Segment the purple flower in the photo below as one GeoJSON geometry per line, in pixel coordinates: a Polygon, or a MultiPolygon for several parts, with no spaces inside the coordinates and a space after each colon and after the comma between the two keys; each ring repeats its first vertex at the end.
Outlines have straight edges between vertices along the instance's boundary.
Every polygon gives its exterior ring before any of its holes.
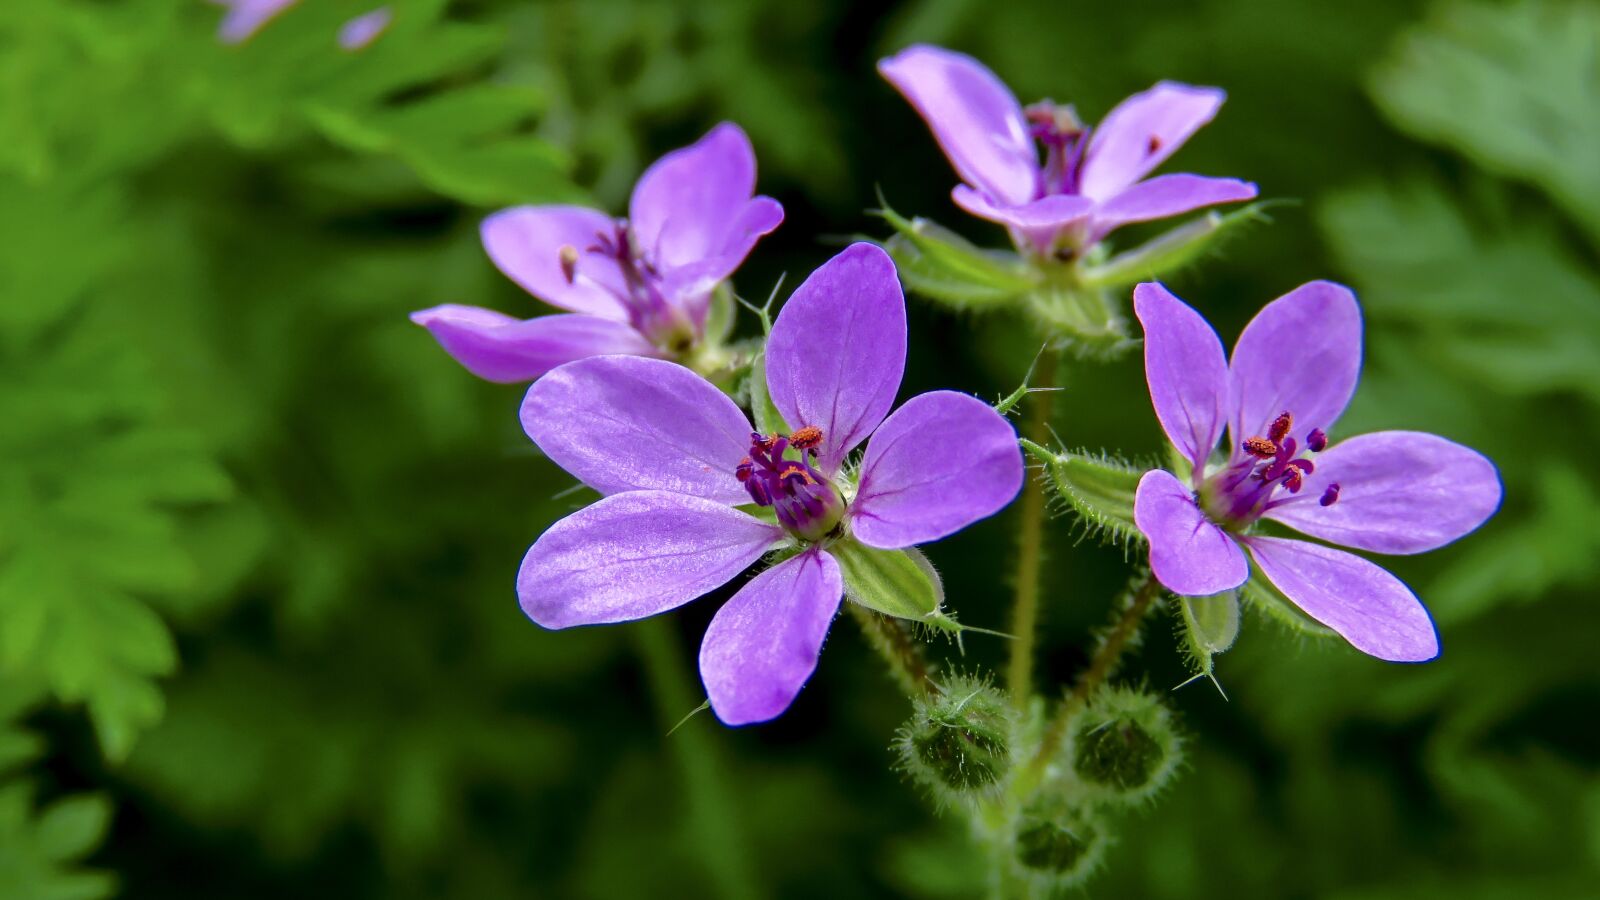
{"type": "Polygon", "coordinates": [[[1159,582],[1180,596],[1212,595],[1239,587],[1250,576],[1245,550],[1281,594],[1365,653],[1391,661],[1425,661],[1438,655],[1437,635],[1428,612],[1411,590],[1394,575],[1361,557],[1316,543],[1256,534],[1251,527],[1263,517],[1331,543],[1384,554],[1413,554],[1437,548],[1473,531],[1497,510],[1502,492],[1495,465],[1475,451],[1434,435],[1407,431],[1372,432],[1331,445],[1328,435],[1354,392],[1362,356],[1361,315],[1352,292],[1334,283],[1312,281],[1268,304],[1243,331],[1228,362],[1216,334],[1200,315],[1157,283],[1140,284],[1134,292],[1135,311],[1144,328],[1146,373],[1155,412],[1169,440],[1193,468],[1188,486],[1164,469],[1147,472],[1138,485],[1133,517],[1150,544],[1150,563],[1159,582]],[[1226,425],[1230,435],[1228,457],[1214,462],[1211,455],[1226,425]]]}
{"type": "Polygon", "coordinates": [[[347,21],[341,28],[338,35],[339,46],[347,51],[357,51],[365,48],[378,38],[391,24],[393,16],[390,7],[384,6],[347,21]]]}
{"type": "Polygon", "coordinates": [[[212,2],[228,8],[219,27],[218,37],[223,43],[234,44],[240,43],[251,37],[273,18],[299,1],[297,0],[212,0],[212,2]]]}
{"type": "Polygon", "coordinates": [[[784,213],[775,199],[753,195],[756,174],[754,153],[746,134],[733,123],[722,123],[692,146],[671,152],[651,165],[635,186],[627,219],[616,219],[598,210],[569,206],[514,207],[489,216],[480,228],[484,247],[497,268],[531,294],[571,313],[521,320],[487,309],[449,304],[414,313],[412,320],[428,329],[448,353],[478,377],[501,382],[529,381],[566,362],[607,354],[679,358],[703,339],[712,290],[739,266],[759,238],[779,226],[784,213]]]}
{"type": "Polygon", "coordinates": [[[1031,247],[1041,253],[1081,252],[1123,224],[1170,217],[1211,205],[1255,198],[1256,185],[1238,180],[1172,173],[1141,181],[1214,116],[1224,99],[1223,90],[1163,82],[1122,102],[1093,130],[1078,120],[1071,106],[1059,106],[1048,100],[1024,108],[993,72],[968,55],[919,44],[879,62],[879,71],[919,111],[964,183],[953,190],[953,200],[969,213],[1008,226],[1019,247],[1031,247]],[[1035,143],[1044,149],[1043,165],[1035,143]]]}
{"type": "Polygon", "coordinates": [[[598,357],[565,364],[531,386],[521,413],[526,432],[549,457],[605,497],[551,526],[526,553],[517,582],[522,609],[547,629],[632,620],[669,610],[723,585],[772,550],[793,554],[748,582],[716,614],[703,640],[699,667],[712,707],[723,722],[734,725],[770,720],[784,711],[815,668],[824,637],[847,586],[836,552],[849,543],[894,550],[945,537],[1003,508],[1021,489],[1023,466],[1013,427],[986,403],[964,394],[940,390],[916,396],[889,415],[903,372],[907,338],[904,300],[891,259],[874,245],[855,244],[822,266],[794,293],[772,328],[767,347],[767,381],[772,402],[793,429],[788,435],[754,433],[745,415],[727,396],[696,374],[671,362],[627,356],[598,357]],[[870,436],[860,466],[847,474],[844,460],[870,436]]]}

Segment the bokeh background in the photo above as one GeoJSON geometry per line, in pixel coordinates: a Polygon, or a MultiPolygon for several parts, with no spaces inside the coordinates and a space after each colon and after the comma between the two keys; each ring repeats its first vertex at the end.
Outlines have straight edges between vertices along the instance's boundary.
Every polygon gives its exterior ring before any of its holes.
{"type": "MultiPolygon", "coordinates": [[[[1600,486],[1600,6],[1575,0],[1111,3],[419,0],[394,4],[394,26],[364,52],[337,49],[337,24],[373,5],[304,0],[238,48],[214,41],[219,9],[197,0],[58,0],[0,3],[0,897],[970,897],[983,871],[960,831],[890,770],[892,732],[909,711],[848,619],[836,628],[816,677],[778,723],[727,731],[706,714],[665,735],[702,697],[692,659],[717,597],[648,623],[547,634],[523,619],[511,588],[519,556],[543,527],[587,499],[519,433],[519,388],[481,383],[455,366],[405,314],[444,301],[538,310],[486,262],[475,233],[481,215],[510,203],[578,200],[618,210],[642,165],[727,118],[744,125],[787,220],[735,278],[741,294],[762,299],[787,272],[785,292],[853,235],[885,235],[874,194],[996,246],[1004,235],[950,205],[953,176],[917,117],[873,72],[876,58],[918,39],[974,52],[1028,99],[1072,101],[1089,120],[1162,77],[1226,87],[1228,105],[1168,167],[1257,180],[1273,217],[1171,284],[1232,337],[1260,304],[1306,280],[1327,276],[1355,286],[1368,314],[1367,370],[1344,430],[1429,429],[1484,450],[1502,466],[1507,498],[1500,516],[1455,547],[1395,564],[1437,613],[1445,655],[1427,666],[1390,666],[1252,618],[1217,670],[1230,699],[1199,683],[1172,695],[1190,740],[1187,770],[1158,805],[1120,820],[1117,845],[1088,893],[1103,897],[1594,897],[1600,869],[1600,486]]],[[[1038,343],[1018,320],[957,314],[915,299],[906,394],[944,386],[996,397],[1016,386],[1038,343]]],[[[1053,530],[1041,670],[1058,684],[1073,676],[1127,564],[1062,519],[1053,530]]],[[[1069,445],[1151,455],[1161,446],[1136,359],[1065,371],[1056,429],[1069,445]]],[[[1004,629],[1012,521],[1005,515],[929,549],[964,622],[1004,629]]],[[[1186,676],[1164,617],[1129,670],[1163,689],[1186,676]]],[[[995,666],[1002,641],[972,637],[961,668],[995,666]]]]}

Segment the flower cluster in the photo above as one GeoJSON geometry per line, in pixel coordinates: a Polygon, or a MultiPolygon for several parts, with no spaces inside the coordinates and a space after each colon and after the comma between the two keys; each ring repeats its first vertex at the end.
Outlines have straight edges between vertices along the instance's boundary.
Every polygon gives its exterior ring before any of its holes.
{"type": "Polygon", "coordinates": [[[784,215],[777,201],[755,194],[755,154],[745,133],[728,122],[653,164],[638,181],[625,218],[574,206],[526,206],[493,213],[482,225],[483,247],[505,276],[562,313],[521,320],[481,307],[446,304],[412,315],[468,371],[494,382],[529,382],[520,422],[539,450],[601,498],[550,526],[527,550],[515,583],[523,612],[548,629],[637,620],[679,607],[761,567],[715,613],[700,645],[699,669],[711,710],[728,726],[768,721],[786,711],[816,669],[826,634],[848,600],[912,696],[915,712],[896,745],[902,769],[941,803],[973,813],[973,833],[993,844],[994,882],[1051,892],[1082,883],[1102,860],[1119,810],[1150,801],[1180,768],[1183,739],[1163,693],[1107,683],[1164,591],[1175,595],[1201,676],[1238,635],[1241,588],[1287,602],[1367,655],[1413,663],[1437,656],[1439,637],[1421,600],[1396,576],[1352,551],[1415,555],[1474,531],[1499,508],[1498,471],[1480,454],[1436,435],[1394,430],[1336,440],[1338,421],[1356,388],[1362,354],[1361,311],[1348,288],[1313,281],[1266,305],[1239,337],[1230,361],[1207,321],[1151,278],[1191,261],[1225,218],[1207,211],[1136,249],[1111,256],[1108,237],[1118,227],[1255,198],[1256,185],[1234,179],[1152,173],[1221,108],[1221,90],[1163,82],[1119,104],[1094,128],[1050,100],[1024,108],[990,70],[966,55],[918,45],[880,62],[879,71],[919,111],[962,180],[952,197],[965,211],[1008,227],[1016,252],[980,250],[933,224],[884,211],[912,288],[956,304],[1019,302],[1048,333],[1046,376],[1067,344],[1111,356],[1133,345],[1118,307],[1131,285],[1153,411],[1175,452],[1170,469],[1140,470],[1114,459],[1045,449],[1048,405],[1022,441],[1004,415],[1027,395],[1026,386],[996,406],[948,389],[921,394],[894,408],[908,352],[906,307],[894,258],[874,244],[855,243],[822,265],[788,298],[764,338],[724,351],[730,276],[784,215]],[[1138,549],[1142,559],[1082,677],[1054,708],[1030,684],[1045,488],[1028,486],[1015,573],[1017,638],[1005,687],[985,675],[936,673],[904,620],[954,631],[938,575],[918,549],[999,512],[1025,489],[1023,448],[1040,459],[1067,506],[1138,549]]]}

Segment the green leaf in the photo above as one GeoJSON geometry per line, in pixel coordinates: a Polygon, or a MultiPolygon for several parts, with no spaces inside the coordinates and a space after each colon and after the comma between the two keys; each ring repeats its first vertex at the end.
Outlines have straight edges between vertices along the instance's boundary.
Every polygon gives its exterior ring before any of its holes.
{"type": "Polygon", "coordinates": [[[1600,108],[1600,66],[1594,48],[1600,44],[1600,9],[1591,3],[1543,0],[1517,3],[1452,2],[1440,5],[1429,22],[1405,34],[1386,63],[1371,76],[1371,92],[1379,105],[1399,127],[1420,138],[1454,147],[1487,171],[1536,183],[1586,225],[1592,237],[1600,243],[1600,108]]]}
{"type": "Polygon", "coordinates": [[[927,219],[906,220],[885,204],[877,213],[898,232],[883,244],[895,261],[903,280],[911,291],[958,308],[979,310],[1006,307],[1037,287],[1039,277],[1013,253],[982,250],[958,235],[927,219]]]}
{"type": "Polygon", "coordinates": [[[1137,247],[1117,254],[1102,262],[1086,266],[1080,275],[1085,287],[1110,289],[1123,288],[1138,282],[1165,278],[1218,251],[1222,245],[1244,230],[1247,225],[1268,221],[1263,212],[1265,203],[1253,203],[1227,213],[1212,211],[1162,234],[1137,247]]]}
{"type": "Polygon", "coordinates": [[[914,549],[898,550],[882,550],[868,547],[852,539],[847,538],[828,546],[828,551],[839,563],[844,579],[846,598],[889,616],[931,623],[941,618],[943,595],[942,581],[923,555],[914,549]]]}
{"type": "Polygon", "coordinates": [[[1111,541],[1126,544],[1144,541],[1143,536],[1135,523],[1133,514],[1135,493],[1144,470],[1113,459],[1070,452],[1056,452],[1024,439],[1022,446],[1044,465],[1054,494],[1082,519],[1090,530],[1103,534],[1111,541]]]}
{"type": "Polygon", "coordinates": [[[0,783],[0,896],[44,900],[94,900],[112,895],[116,888],[115,879],[110,874],[79,868],[77,864],[103,841],[111,813],[110,803],[100,795],[72,795],[34,813],[31,787],[23,782],[0,783]]]}

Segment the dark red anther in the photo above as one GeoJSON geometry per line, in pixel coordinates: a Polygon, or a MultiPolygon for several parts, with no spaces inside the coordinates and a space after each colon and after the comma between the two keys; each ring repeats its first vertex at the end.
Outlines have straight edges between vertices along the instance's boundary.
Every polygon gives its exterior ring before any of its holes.
{"type": "Polygon", "coordinates": [[[1306,440],[1308,449],[1313,452],[1320,452],[1326,448],[1328,442],[1326,433],[1319,429],[1313,429],[1307,436],[1306,440]]]}
{"type": "Polygon", "coordinates": [[[1271,440],[1257,436],[1249,438],[1242,443],[1244,451],[1255,457],[1263,459],[1270,459],[1278,454],[1278,446],[1271,440]]]}
{"type": "Polygon", "coordinates": [[[1340,492],[1340,485],[1337,483],[1332,483],[1325,490],[1319,502],[1321,506],[1326,507],[1333,505],[1338,500],[1340,492]]]}
{"type": "Polygon", "coordinates": [[[1274,442],[1282,442],[1292,429],[1293,419],[1291,412],[1285,411],[1275,418],[1269,427],[1268,438],[1274,442]]]}
{"type": "Polygon", "coordinates": [[[737,466],[735,472],[736,479],[742,483],[746,482],[751,476],[753,471],[753,462],[751,458],[747,456],[737,466]]]}
{"type": "Polygon", "coordinates": [[[1297,493],[1303,488],[1303,476],[1300,468],[1293,466],[1288,466],[1282,477],[1282,485],[1291,493],[1297,493]]]}
{"type": "Polygon", "coordinates": [[[1147,155],[1154,155],[1162,148],[1163,144],[1159,136],[1153,135],[1149,139],[1147,146],[1147,155]]]}

